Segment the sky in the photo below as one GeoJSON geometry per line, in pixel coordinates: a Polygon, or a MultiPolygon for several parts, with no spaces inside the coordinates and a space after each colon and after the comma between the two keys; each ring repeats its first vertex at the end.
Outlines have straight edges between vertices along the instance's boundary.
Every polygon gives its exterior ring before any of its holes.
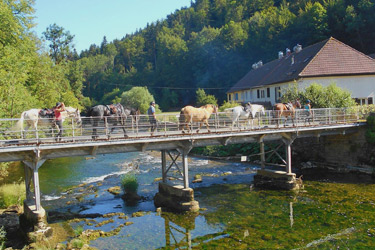
{"type": "Polygon", "coordinates": [[[151,24],[156,21],[165,19],[170,14],[183,7],[189,7],[192,0],[35,0],[35,20],[36,26],[34,30],[39,38],[41,38],[49,25],[56,23],[58,26],[63,27],[65,31],[69,31],[74,37],[73,43],[78,53],[89,48],[91,44],[101,45],[104,35],[109,43],[115,39],[121,39],[127,34],[131,34],[146,27],[147,23],[151,24]]]}

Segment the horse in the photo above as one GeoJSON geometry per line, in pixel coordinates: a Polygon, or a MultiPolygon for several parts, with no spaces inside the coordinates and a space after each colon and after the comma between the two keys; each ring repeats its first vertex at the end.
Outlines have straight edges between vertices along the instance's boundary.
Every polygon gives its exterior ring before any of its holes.
{"type": "Polygon", "coordinates": [[[138,119],[140,114],[140,110],[139,109],[135,109],[130,107],[124,107],[124,111],[126,116],[128,117],[129,116],[131,117],[133,122],[136,123],[138,119]]]}
{"type": "Polygon", "coordinates": [[[253,126],[253,121],[258,113],[259,113],[264,116],[265,114],[265,109],[263,105],[262,105],[247,103],[245,107],[241,106],[237,106],[233,108],[228,108],[224,110],[225,112],[230,113],[231,118],[232,122],[232,129],[236,121],[239,126],[239,119],[242,118],[246,118],[248,122],[248,126],[250,127],[250,119],[251,121],[251,129],[253,126]]]}
{"type": "Polygon", "coordinates": [[[294,127],[295,125],[295,112],[297,108],[301,108],[301,105],[299,101],[297,100],[294,101],[286,104],[282,103],[276,103],[273,107],[273,115],[275,119],[276,117],[277,123],[277,127],[279,127],[279,121],[283,115],[287,120],[289,116],[290,117],[291,117],[293,125],[294,127]]]}
{"type": "Polygon", "coordinates": [[[185,125],[188,129],[190,133],[191,129],[188,125],[192,125],[193,122],[198,122],[199,124],[199,128],[197,129],[197,133],[199,133],[199,129],[201,128],[203,123],[206,125],[208,132],[210,132],[208,121],[212,113],[217,113],[217,105],[207,104],[199,108],[196,108],[192,106],[187,106],[181,109],[179,120],[179,129],[182,130],[182,133],[185,133],[184,130],[185,125]]]}
{"type": "MultiPolygon", "coordinates": [[[[44,109],[32,109],[22,112],[20,119],[17,122],[11,129],[14,132],[21,131],[21,137],[25,140],[27,131],[31,128],[33,129],[36,137],[37,133],[38,126],[43,126],[50,127],[49,133],[52,134],[53,127],[58,130],[58,128],[55,123],[54,119],[54,115],[52,110],[44,109]],[[24,120],[26,125],[24,129],[24,120]]],[[[79,109],[71,107],[65,107],[65,111],[61,112],[63,123],[66,118],[72,118],[75,123],[79,126],[81,126],[82,122],[79,109]]]]}
{"type": "Polygon", "coordinates": [[[97,132],[97,128],[99,121],[107,117],[107,122],[112,123],[112,127],[109,133],[108,138],[110,135],[116,128],[119,122],[124,133],[124,137],[127,138],[128,136],[126,132],[125,125],[126,120],[129,115],[133,116],[133,119],[137,119],[137,111],[134,109],[128,108],[125,110],[123,106],[119,102],[118,104],[104,105],[97,105],[93,107],[88,111],[87,116],[91,117],[93,124],[93,130],[92,137],[94,140],[98,138],[97,132]]]}

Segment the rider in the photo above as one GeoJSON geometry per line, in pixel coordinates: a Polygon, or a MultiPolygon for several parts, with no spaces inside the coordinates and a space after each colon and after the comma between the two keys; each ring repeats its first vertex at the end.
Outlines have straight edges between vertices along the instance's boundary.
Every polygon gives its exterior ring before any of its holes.
{"type": "Polygon", "coordinates": [[[63,102],[57,102],[55,107],[54,108],[55,120],[57,127],[58,125],[59,131],[56,137],[56,140],[61,140],[62,135],[63,131],[63,121],[61,112],[65,111],[65,106],[63,102]]]}
{"type": "Polygon", "coordinates": [[[154,132],[157,127],[157,122],[155,112],[155,103],[153,100],[151,103],[150,101],[150,106],[148,110],[147,111],[148,117],[149,115],[149,120],[151,127],[151,134],[152,136],[154,132]]]}

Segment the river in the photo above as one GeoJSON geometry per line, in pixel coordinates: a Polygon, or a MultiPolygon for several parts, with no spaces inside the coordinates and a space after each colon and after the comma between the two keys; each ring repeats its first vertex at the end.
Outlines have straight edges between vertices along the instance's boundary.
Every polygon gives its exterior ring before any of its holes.
{"type": "MultiPolygon", "coordinates": [[[[215,161],[197,158],[189,158],[189,176],[191,180],[195,174],[202,174],[203,183],[190,183],[195,193],[195,199],[200,203],[201,211],[195,214],[176,214],[164,212],[157,212],[152,200],[158,188],[158,182],[154,179],[161,176],[161,164],[160,153],[125,153],[110,155],[99,155],[94,158],[86,158],[80,157],[49,160],[39,170],[43,207],[51,214],[102,214],[106,216],[79,220],[66,220],[52,216],[51,225],[64,225],[76,229],[80,227],[84,230],[101,230],[109,233],[104,236],[91,238],[90,246],[100,249],[232,249],[334,249],[342,248],[357,249],[375,248],[375,186],[374,181],[363,183],[359,180],[349,181],[331,180],[325,177],[317,180],[304,182],[305,188],[299,192],[259,190],[249,188],[258,166],[239,163],[215,161]],[[128,204],[118,195],[114,195],[108,192],[108,188],[120,185],[120,176],[129,172],[135,173],[139,184],[138,193],[143,199],[135,204],[128,204]]],[[[66,244],[73,236],[62,241],[66,244]]]]}

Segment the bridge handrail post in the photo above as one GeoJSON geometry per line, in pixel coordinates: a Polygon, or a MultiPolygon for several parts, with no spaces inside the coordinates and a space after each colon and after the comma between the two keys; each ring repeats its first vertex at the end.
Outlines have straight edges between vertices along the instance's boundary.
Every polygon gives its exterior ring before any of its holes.
{"type": "Polygon", "coordinates": [[[72,116],[71,120],[72,124],[72,139],[74,143],[75,140],[75,133],[74,120],[72,116]]]}
{"type": "Polygon", "coordinates": [[[107,138],[108,135],[108,128],[107,117],[104,117],[105,127],[105,134],[107,138]]]}
{"type": "Polygon", "coordinates": [[[167,134],[167,116],[168,115],[164,114],[164,128],[165,132],[164,130],[164,136],[168,135],[167,134]]]}

